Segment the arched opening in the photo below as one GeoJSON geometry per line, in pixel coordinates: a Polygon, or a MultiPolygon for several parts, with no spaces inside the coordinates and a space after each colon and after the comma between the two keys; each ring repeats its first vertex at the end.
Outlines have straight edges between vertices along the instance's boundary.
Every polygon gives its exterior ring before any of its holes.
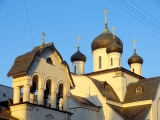
{"type": "Polygon", "coordinates": [[[64,103],[64,98],[65,98],[67,93],[66,88],[66,86],[62,83],[58,85],[60,86],[59,87],[57,97],[57,109],[62,110],[63,112],[65,101],[64,103]]]}
{"type": "Polygon", "coordinates": [[[49,80],[51,79],[47,80],[46,85],[46,90],[44,92],[44,106],[49,107],[51,106],[51,101],[50,103],[51,99],[51,80],[49,80]]]}
{"type": "Polygon", "coordinates": [[[133,74],[134,72],[134,67],[133,69],[133,74]]]}
{"type": "Polygon", "coordinates": [[[102,59],[100,55],[99,57],[99,69],[103,68],[102,67],[102,59]]]}
{"type": "Polygon", "coordinates": [[[59,88],[57,96],[57,109],[62,110],[63,110],[63,87],[64,89],[62,82],[59,86],[59,88]]]}
{"type": "Polygon", "coordinates": [[[34,75],[32,79],[32,86],[30,88],[30,102],[36,104],[38,104],[37,96],[38,86],[38,75],[34,75]]]}

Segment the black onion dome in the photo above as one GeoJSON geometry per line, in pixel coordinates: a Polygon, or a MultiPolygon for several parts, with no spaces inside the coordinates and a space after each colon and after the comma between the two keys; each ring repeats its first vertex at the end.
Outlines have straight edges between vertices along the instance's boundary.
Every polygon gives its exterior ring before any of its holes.
{"type": "Polygon", "coordinates": [[[112,52],[117,52],[122,53],[123,51],[122,47],[119,45],[114,41],[113,40],[112,44],[109,45],[106,50],[107,54],[111,53],[112,52]]]}
{"type": "MultiPolygon", "coordinates": [[[[100,48],[107,48],[113,41],[113,35],[108,29],[107,25],[106,25],[103,33],[102,33],[93,40],[91,46],[92,51],[93,51],[100,48]]],[[[123,44],[121,40],[116,36],[115,35],[115,40],[117,44],[121,46],[123,49],[123,44]]]]}
{"type": "Polygon", "coordinates": [[[86,62],[86,56],[79,51],[79,48],[76,53],[74,53],[71,57],[71,62],[77,61],[81,61],[86,62]]]}
{"type": "Polygon", "coordinates": [[[131,65],[133,63],[138,63],[143,64],[143,60],[140,56],[136,54],[136,52],[134,52],[134,53],[128,60],[128,64],[131,65]]]}

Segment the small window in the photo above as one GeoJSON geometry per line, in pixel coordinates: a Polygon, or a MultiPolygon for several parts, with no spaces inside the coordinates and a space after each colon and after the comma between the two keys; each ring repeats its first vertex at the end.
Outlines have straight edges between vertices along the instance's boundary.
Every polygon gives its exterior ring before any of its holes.
{"type": "Polygon", "coordinates": [[[54,65],[54,64],[50,57],[46,59],[46,62],[52,65],[54,65]]]}
{"type": "Polygon", "coordinates": [[[111,66],[113,66],[113,59],[111,57],[111,66]]]}
{"type": "Polygon", "coordinates": [[[76,66],[74,66],[74,73],[76,73],[76,66]]]}
{"type": "Polygon", "coordinates": [[[134,67],[133,69],[133,74],[134,72],[134,67]]]}
{"type": "Polygon", "coordinates": [[[105,90],[109,90],[109,87],[107,82],[104,82],[104,88],[105,90]]]}
{"type": "Polygon", "coordinates": [[[137,86],[136,88],[136,92],[142,92],[142,87],[141,86],[137,86]]]}
{"type": "Polygon", "coordinates": [[[101,63],[102,59],[101,61],[101,56],[99,56],[99,69],[103,68],[102,67],[102,61],[101,63]]]}
{"type": "Polygon", "coordinates": [[[3,97],[6,97],[6,94],[3,93],[3,97]]]}

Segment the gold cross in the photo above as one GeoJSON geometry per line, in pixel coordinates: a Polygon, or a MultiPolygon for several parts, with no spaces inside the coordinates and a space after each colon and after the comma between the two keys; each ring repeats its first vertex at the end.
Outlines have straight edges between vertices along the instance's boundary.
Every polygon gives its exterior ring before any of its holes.
{"type": "Polygon", "coordinates": [[[81,37],[79,36],[75,39],[78,41],[78,45],[77,47],[79,50],[80,46],[80,41],[81,37]]]}
{"type": "Polygon", "coordinates": [[[112,26],[114,27],[111,28],[113,32],[113,38],[115,38],[115,34],[114,34],[116,27],[112,26]]]}
{"type": "Polygon", "coordinates": [[[105,20],[105,24],[109,23],[107,21],[107,13],[110,12],[105,9],[103,13],[104,15],[105,20]]]}
{"type": "Polygon", "coordinates": [[[132,40],[132,41],[134,44],[134,52],[136,49],[136,44],[137,40],[135,39],[132,40]]]}
{"type": "Polygon", "coordinates": [[[46,36],[45,32],[42,32],[42,46],[46,44],[45,43],[44,37],[46,36]]]}

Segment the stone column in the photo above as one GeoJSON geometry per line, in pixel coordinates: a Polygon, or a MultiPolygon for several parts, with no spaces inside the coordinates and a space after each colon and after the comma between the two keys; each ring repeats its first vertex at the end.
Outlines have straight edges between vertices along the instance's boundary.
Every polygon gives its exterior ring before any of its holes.
{"type": "Polygon", "coordinates": [[[52,94],[51,92],[51,108],[57,108],[57,102],[56,104],[57,100],[57,93],[53,92],[52,94]]]}
{"type": "Polygon", "coordinates": [[[24,87],[23,96],[23,102],[30,102],[30,85],[24,85],[23,89],[24,87]]]}
{"type": "Polygon", "coordinates": [[[30,103],[35,103],[36,105],[36,101],[34,101],[34,93],[30,93],[30,103]]]}
{"type": "Polygon", "coordinates": [[[39,88],[38,91],[38,105],[44,105],[44,89],[43,88],[39,88]]]}
{"type": "Polygon", "coordinates": [[[14,87],[13,100],[13,104],[20,103],[20,87],[14,87]]]}
{"type": "Polygon", "coordinates": [[[68,111],[68,104],[69,100],[67,99],[70,97],[67,96],[65,97],[63,97],[63,111],[68,111]]]}

